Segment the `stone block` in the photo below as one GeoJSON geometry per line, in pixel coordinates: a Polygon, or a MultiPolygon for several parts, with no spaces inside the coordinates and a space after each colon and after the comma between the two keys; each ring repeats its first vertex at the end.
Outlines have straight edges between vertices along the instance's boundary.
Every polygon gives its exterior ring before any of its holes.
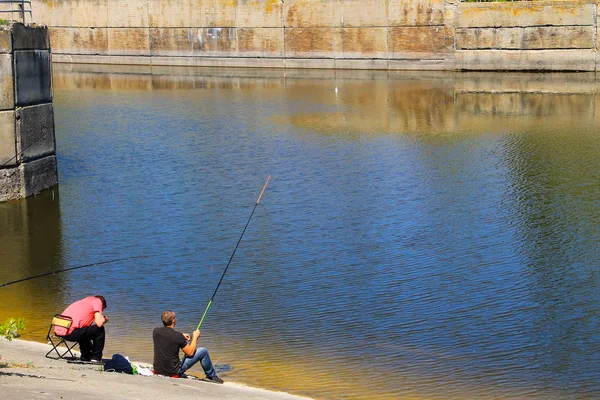
{"type": "Polygon", "coordinates": [[[346,27],[386,27],[388,22],[388,0],[344,0],[339,2],[341,9],[341,26],[346,27]]]}
{"type": "Polygon", "coordinates": [[[387,28],[343,28],[341,31],[342,57],[345,58],[379,58],[386,59],[388,46],[387,41],[387,28]]]}
{"type": "Polygon", "coordinates": [[[430,27],[400,27],[390,28],[388,40],[389,54],[390,58],[401,58],[403,53],[448,53],[453,51],[454,41],[453,29],[449,27],[432,26],[430,27]]]}
{"type": "Polygon", "coordinates": [[[27,50],[25,51],[15,51],[14,54],[16,97],[15,101],[18,106],[24,106],[41,103],[49,102],[52,100],[51,83],[50,55],[48,50],[27,50]]]}
{"type": "Polygon", "coordinates": [[[24,197],[22,182],[22,176],[21,169],[17,167],[10,168],[0,169],[0,202],[7,201],[24,197]]]}
{"type": "Polygon", "coordinates": [[[74,29],[70,28],[56,27],[52,27],[49,31],[50,40],[52,48],[53,61],[56,62],[56,55],[63,53],[67,54],[71,53],[72,49],[73,35],[74,29]]]}
{"type": "Polygon", "coordinates": [[[523,28],[458,28],[456,31],[456,50],[469,49],[520,49],[523,44],[523,28]]]}
{"type": "Polygon", "coordinates": [[[53,108],[52,104],[44,104],[28,107],[18,108],[16,112],[17,117],[16,130],[19,140],[17,141],[18,147],[19,157],[22,162],[27,162],[47,156],[55,153],[55,134],[54,127],[53,108]]]}
{"type": "MultiPolygon", "coordinates": [[[[35,0],[31,2],[32,12],[37,21],[42,21],[52,29],[55,27],[65,27],[72,26],[72,2],[61,0],[51,0],[37,1],[35,0]]],[[[51,42],[53,47],[54,44],[51,42]]]]}
{"type": "Polygon", "coordinates": [[[15,115],[14,111],[0,111],[0,167],[12,166],[16,165],[17,161],[15,130],[15,115]]]}
{"type": "Polygon", "coordinates": [[[11,31],[6,27],[2,26],[0,26],[0,54],[7,53],[11,53],[12,49],[11,31]]]}
{"type": "Polygon", "coordinates": [[[495,70],[499,68],[506,70],[518,70],[531,71],[535,70],[564,71],[595,71],[595,54],[594,50],[548,50],[544,51],[530,50],[521,50],[517,51],[505,50],[458,50],[455,56],[455,68],[461,70],[495,70]]]}
{"type": "Polygon", "coordinates": [[[285,30],[285,57],[296,58],[332,58],[335,43],[334,38],[334,28],[290,28],[285,30]]]}
{"type": "Polygon", "coordinates": [[[129,56],[150,56],[150,47],[149,28],[112,28],[108,30],[108,55],[129,56]]]}
{"type": "Polygon", "coordinates": [[[284,1],[278,0],[255,0],[253,1],[244,0],[236,2],[236,20],[235,26],[238,28],[256,28],[279,27],[283,27],[282,17],[284,1]]]}
{"type": "Polygon", "coordinates": [[[108,32],[109,28],[75,28],[68,31],[71,35],[71,48],[70,53],[75,54],[108,54],[109,45],[108,32]]]}
{"type": "Polygon", "coordinates": [[[149,26],[155,28],[181,28],[191,26],[192,10],[192,0],[150,0],[148,3],[148,14],[149,26]]]}
{"type": "Polygon", "coordinates": [[[108,22],[108,3],[115,0],[99,0],[77,1],[65,1],[60,1],[68,4],[67,10],[64,11],[70,14],[70,24],[66,25],[71,27],[94,28],[105,28],[109,27],[108,22]]]}
{"type": "Polygon", "coordinates": [[[13,50],[50,50],[50,45],[48,28],[43,26],[26,26],[20,23],[18,23],[13,25],[13,50]]]}
{"type": "Polygon", "coordinates": [[[195,41],[194,32],[195,30],[187,28],[150,28],[150,51],[151,55],[189,57],[193,55],[194,39],[195,41]]]}
{"type": "Polygon", "coordinates": [[[285,27],[296,28],[315,27],[324,28],[328,28],[336,26],[341,26],[341,21],[336,19],[335,4],[336,0],[317,0],[313,1],[299,0],[286,0],[284,3],[284,17],[285,27]]]}
{"type": "Polygon", "coordinates": [[[194,27],[236,27],[236,6],[237,2],[232,0],[204,0],[202,1],[191,1],[190,16],[190,22],[189,26],[194,27]]]}
{"type": "Polygon", "coordinates": [[[543,2],[492,2],[490,3],[459,3],[458,10],[457,27],[516,27],[549,26],[554,25],[558,26],[569,25],[575,26],[582,25],[594,26],[595,4],[572,2],[554,2],[550,4],[543,2]]]}
{"type": "MultiPolygon", "coordinates": [[[[388,26],[418,26],[443,25],[446,19],[446,10],[444,0],[389,0],[388,11],[388,26]]],[[[452,11],[456,8],[452,6],[452,11]]]]}
{"type": "Polygon", "coordinates": [[[595,48],[594,39],[595,28],[591,26],[577,26],[569,27],[565,26],[563,27],[534,27],[524,28],[523,41],[523,49],[591,49],[595,48]]]}
{"type": "Polygon", "coordinates": [[[57,161],[55,156],[49,156],[37,160],[22,164],[20,167],[21,171],[21,179],[23,186],[23,192],[24,196],[29,196],[37,194],[44,190],[54,186],[58,184],[57,161]]]}
{"type": "Polygon", "coordinates": [[[12,62],[12,58],[10,54],[0,54],[0,110],[9,110],[14,109],[14,86],[12,62]]]}
{"type": "Polygon", "coordinates": [[[240,56],[249,57],[283,57],[284,53],[284,32],[283,28],[238,28],[237,33],[238,51],[240,56]]]}
{"type": "Polygon", "coordinates": [[[195,34],[193,46],[193,54],[196,56],[207,57],[219,56],[228,57],[237,55],[237,37],[235,28],[201,28],[194,30],[195,34]]]}
{"type": "Polygon", "coordinates": [[[133,27],[131,28],[147,27],[149,22],[148,11],[148,1],[132,0],[110,0],[107,5],[108,18],[108,26],[116,28],[124,28],[133,27]]]}

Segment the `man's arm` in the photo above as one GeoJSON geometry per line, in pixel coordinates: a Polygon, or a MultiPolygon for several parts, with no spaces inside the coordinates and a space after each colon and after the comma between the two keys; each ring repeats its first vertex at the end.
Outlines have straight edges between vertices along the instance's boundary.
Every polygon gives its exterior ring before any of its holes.
{"type": "Polygon", "coordinates": [[[195,330],[192,335],[192,340],[186,346],[182,348],[182,350],[186,356],[191,357],[193,356],[196,350],[197,339],[198,339],[200,335],[200,331],[199,330],[195,330]]]}
{"type": "Polygon", "coordinates": [[[108,317],[106,317],[100,312],[95,312],[94,315],[94,321],[96,325],[96,326],[101,327],[107,322],[108,322],[108,317]]]}

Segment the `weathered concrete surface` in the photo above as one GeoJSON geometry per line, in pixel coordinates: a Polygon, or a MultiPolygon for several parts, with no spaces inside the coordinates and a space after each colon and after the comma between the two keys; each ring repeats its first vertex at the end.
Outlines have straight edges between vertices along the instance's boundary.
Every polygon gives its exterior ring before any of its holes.
{"type": "Polygon", "coordinates": [[[8,111],[0,111],[0,165],[11,167],[16,165],[16,150],[15,127],[15,113],[12,109],[8,111]]]}
{"type": "Polygon", "coordinates": [[[48,50],[28,50],[24,51],[14,51],[15,79],[16,94],[15,103],[19,106],[24,106],[52,101],[51,84],[50,54],[48,50]]]}
{"type": "Polygon", "coordinates": [[[32,27],[21,24],[15,24],[13,27],[13,35],[12,46],[14,51],[21,50],[50,50],[50,45],[48,31],[46,27],[32,27]]]}
{"type": "Polygon", "coordinates": [[[18,150],[22,162],[27,162],[51,155],[56,154],[53,109],[52,103],[44,104],[20,108],[16,111],[17,118],[16,130],[20,139],[18,143],[18,150]]]}
{"type": "Polygon", "coordinates": [[[19,167],[12,167],[0,169],[0,202],[2,202],[19,198],[24,197],[24,193],[22,181],[22,173],[19,167]]]}
{"type": "Polygon", "coordinates": [[[14,82],[13,75],[12,58],[10,54],[0,54],[0,110],[8,110],[14,108],[14,82]]]}
{"type": "Polygon", "coordinates": [[[58,184],[57,160],[55,155],[46,157],[21,164],[20,168],[22,172],[23,195],[26,197],[37,194],[43,190],[49,188],[58,184]]]}
{"type": "Polygon", "coordinates": [[[0,202],[36,194],[58,183],[52,101],[49,33],[47,28],[14,24],[9,26],[9,35],[0,34],[1,47],[10,52],[0,55],[0,202]]]}
{"type": "Polygon", "coordinates": [[[102,63],[120,63],[160,65],[316,68],[457,69],[486,69],[517,70],[522,69],[595,71],[597,56],[591,64],[587,50],[598,51],[598,6],[596,0],[463,3],[456,0],[285,0],[81,0],[74,2],[59,0],[33,0],[32,8],[39,21],[50,26],[55,62],[102,63]],[[575,65],[567,65],[567,60],[553,60],[558,50],[578,51],[575,65]],[[489,54],[489,50],[505,50],[504,57],[489,54]]]}
{"type": "Polygon", "coordinates": [[[11,32],[7,27],[0,26],[0,54],[5,53],[9,53],[12,51],[12,47],[11,32]]]}

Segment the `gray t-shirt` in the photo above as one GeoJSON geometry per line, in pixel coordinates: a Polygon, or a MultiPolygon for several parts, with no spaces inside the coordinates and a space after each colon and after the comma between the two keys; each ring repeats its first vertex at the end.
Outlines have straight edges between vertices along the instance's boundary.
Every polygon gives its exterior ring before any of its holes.
{"type": "Polygon", "coordinates": [[[158,374],[170,376],[176,375],[180,367],[179,350],[188,344],[186,339],[183,334],[171,328],[163,327],[154,328],[153,334],[154,350],[154,358],[153,365],[155,373],[158,374]]]}

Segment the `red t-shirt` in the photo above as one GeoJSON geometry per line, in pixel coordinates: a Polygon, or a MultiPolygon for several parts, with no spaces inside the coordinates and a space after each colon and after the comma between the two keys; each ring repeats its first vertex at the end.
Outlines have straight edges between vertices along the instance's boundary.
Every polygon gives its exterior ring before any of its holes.
{"type": "Polygon", "coordinates": [[[62,315],[69,316],[73,321],[68,331],[64,327],[55,326],[55,333],[61,336],[65,336],[72,333],[74,329],[90,326],[94,321],[94,313],[103,311],[102,302],[98,297],[90,296],[78,301],[74,302],[63,311],[62,315]]]}

